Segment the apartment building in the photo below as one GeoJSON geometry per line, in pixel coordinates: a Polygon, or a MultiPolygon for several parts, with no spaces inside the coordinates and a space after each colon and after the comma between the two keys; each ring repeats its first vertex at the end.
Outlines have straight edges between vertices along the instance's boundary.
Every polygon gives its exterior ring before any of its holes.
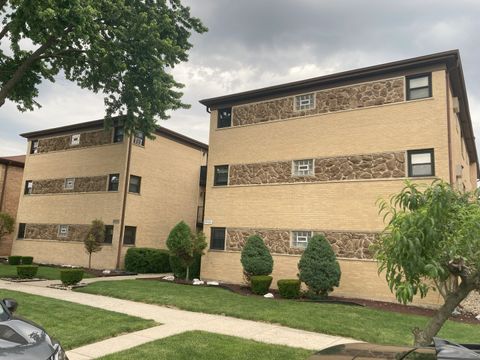
{"type": "MultiPolygon", "coordinates": [[[[384,226],[376,201],[399,191],[407,180],[428,184],[437,179],[443,179],[463,190],[474,190],[479,173],[478,162],[459,52],[449,51],[236,94],[201,100],[210,113],[210,138],[204,230],[211,246],[202,261],[202,277],[237,283],[243,282],[240,252],[247,238],[254,233],[262,237],[274,257],[273,284],[280,278],[296,278],[298,261],[310,238],[317,233],[324,234],[337,254],[342,272],[340,287],[333,294],[343,296],[395,300],[382,276],[377,276],[377,266],[369,249],[384,226]]],[[[439,300],[434,294],[422,302],[433,305],[439,300]]]]}
{"type": "MultiPolygon", "coordinates": [[[[0,157],[0,212],[5,212],[15,218],[16,217],[20,193],[22,186],[22,180],[25,157],[24,155],[16,156],[0,157]]],[[[0,244],[0,256],[9,256],[11,252],[12,242],[15,234],[10,234],[1,239],[0,244]]]]}
{"type": "Polygon", "coordinates": [[[100,219],[106,224],[106,237],[102,250],[92,256],[92,267],[103,269],[122,268],[125,252],[130,246],[165,248],[165,242],[172,227],[182,219],[194,229],[202,223],[204,188],[200,183],[201,167],[206,165],[208,146],[200,142],[162,127],[157,129],[152,140],[139,133],[132,136],[126,136],[119,117],[113,128],[105,130],[103,120],[99,120],[22,134],[28,141],[28,148],[23,179],[23,190],[18,207],[16,237],[13,243],[12,254],[35,256],[35,262],[88,266],[88,257],[85,252],[83,242],[92,220],[100,219]]]}

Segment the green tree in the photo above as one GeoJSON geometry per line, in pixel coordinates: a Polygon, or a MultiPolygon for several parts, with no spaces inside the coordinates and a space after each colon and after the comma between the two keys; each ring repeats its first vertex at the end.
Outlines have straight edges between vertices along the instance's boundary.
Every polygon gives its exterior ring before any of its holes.
{"type": "Polygon", "coordinates": [[[250,282],[251,276],[266,275],[270,275],[273,270],[273,259],[261,236],[253,235],[248,238],[241,252],[241,261],[243,268],[245,279],[250,282]]]}
{"type": "Polygon", "coordinates": [[[103,243],[105,239],[105,224],[100,220],[96,219],[93,220],[89,230],[84,240],[84,246],[86,251],[89,255],[89,270],[91,267],[91,260],[92,254],[101,250],[103,243]]]}
{"type": "Polygon", "coordinates": [[[387,224],[378,242],[373,246],[375,257],[379,262],[379,272],[385,272],[387,282],[399,301],[403,303],[410,303],[415,296],[425,297],[430,290],[438,290],[444,299],[444,303],[432,317],[424,329],[413,328],[414,342],[418,345],[426,345],[430,343],[453,311],[472,290],[480,289],[480,202],[477,192],[459,192],[443,181],[436,181],[428,186],[415,184],[408,182],[402,191],[391,197],[389,201],[380,200],[380,209],[387,224]]]}
{"type": "Polygon", "coordinates": [[[299,279],[307,285],[310,292],[316,296],[327,297],[329,292],[333,291],[333,288],[339,286],[341,275],[340,267],[335,254],[330,244],[323,235],[314,235],[309,241],[307,247],[302,255],[298,264],[299,274],[299,279]]]}
{"type": "Polygon", "coordinates": [[[0,241],[2,240],[5,235],[11,234],[14,230],[15,220],[12,216],[7,213],[3,212],[0,212],[0,241]]]}
{"type": "Polygon", "coordinates": [[[190,15],[190,9],[182,4],[180,0],[153,0],[149,1],[135,0],[0,0],[0,16],[2,27],[0,31],[0,42],[11,45],[9,51],[0,51],[0,107],[8,99],[15,102],[20,111],[31,110],[40,106],[35,100],[38,95],[40,83],[44,80],[54,81],[54,76],[61,72],[80,87],[104,94],[105,98],[107,126],[113,114],[125,115],[125,129],[128,133],[138,130],[148,135],[157,127],[155,118],[168,119],[167,110],[189,107],[181,101],[182,93],[178,90],[184,86],[175,81],[170,71],[176,64],[188,60],[187,52],[193,45],[188,41],[192,32],[202,33],[206,31],[200,20],[190,15]]]}

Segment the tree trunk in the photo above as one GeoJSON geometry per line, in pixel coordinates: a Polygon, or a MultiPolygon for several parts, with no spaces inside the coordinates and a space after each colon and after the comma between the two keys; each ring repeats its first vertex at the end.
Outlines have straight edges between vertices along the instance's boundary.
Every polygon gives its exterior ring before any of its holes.
{"type": "Polygon", "coordinates": [[[186,279],[188,282],[189,278],[189,266],[187,266],[186,269],[186,279]]]}
{"type": "Polygon", "coordinates": [[[465,281],[462,281],[455,292],[448,294],[443,305],[438,310],[430,320],[426,327],[422,331],[418,328],[413,329],[414,339],[414,346],[427,346],[431,344],[435,335],[439,332],[443,325],[450,316],[454,310],[468,295],[472,289],[474,288],[465,281]]]}
{"type": "Polygon", "coordinates": [[[92,253],[89,253],[89,271],[91,268],[91,261],[92,253]]]}

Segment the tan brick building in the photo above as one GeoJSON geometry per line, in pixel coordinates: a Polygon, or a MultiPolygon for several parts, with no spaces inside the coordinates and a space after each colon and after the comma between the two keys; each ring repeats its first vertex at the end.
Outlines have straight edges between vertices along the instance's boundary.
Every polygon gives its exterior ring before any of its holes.
{"type": "MultiPolygon", "coordinates": [[[[376,66],[200,101],[211,113],[206,205],[205,210],[205,232],[209,238],[210,248],[202,262],[202,277],[238,283],[242,282],[240,252],[246,238],[253,233],[262,236],[274,257],[274,285],[279,278],[295,278],[300,255],[313,234],[324,233],[338,256],[342,271],[341,284],[335,295],[393,300],[383,277],[379,277],[369,247],[384,226],[375,201],[400,191],[406,179],[428,184],[438,177],[468,191],[475,188],[479,172],[474,138],[460,59],[458,51],[450,51],[376,66]]],[[[439,300],[435,295],[422,302],[432,304],[439,300]]]]}
{"type": "Polygon", "coordinates": [[[88,265],[88,259],[82,242],[92,220],[100,219],[106,224],[106,241],[101,251],[92,256],[92,268],[111,268],[122,267],[125,252],[129,246],[164,248],[169,231],[179,220],[184,220],[194,229],[202,221],[204,188],[199,185],[201,169],[206,163],[208,147],[202,143],[162,127],[157,129],[154,140],[147,139],[140,133],[130,137],[126,136],[120,123],[109,130],[103,129],[103,119],[84,123],[22,134],[28,141],[28,148],[23,179],[23,190],[18,209],[16,238],[13,244],[12,254],[35,256],[35,261],[55,264],[88,265]]]}
{"type": "MultiPolygon", "coordinates": [[[[22,188],[22,183],[23,171],[25,159],[24,154],[19,156],[0,157],[0,212],[6,212],[15,218],[16,217],[20,193],[22,188]]],[[[12,233],[1,240],[0,245],[0,256],[6,256],[10,255],[14,234],[12,233]]]]}

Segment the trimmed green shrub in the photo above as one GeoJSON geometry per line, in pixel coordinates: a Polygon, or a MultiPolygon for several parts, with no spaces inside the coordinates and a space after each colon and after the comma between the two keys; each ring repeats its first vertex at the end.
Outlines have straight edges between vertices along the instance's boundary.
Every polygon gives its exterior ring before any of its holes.
{"type": "MultiPolygon", "coordinates": [[[[182,265],[182,262],[175,256],[170,255],[169,260],[171,270],[176,278],[181,278],[186,279],[186,267],[182,265]]],[[[197,254],[194,259],[193,263],[190,267],[189,276],[189,280],[196,278],[200,278],[201,262],[201,255],[197,254]]]]}
{"type": "Polygon", "coordinates": [[[21,260],[22,265],[29,265],[33,264],[33,257],[31,256],[23,256],[22,255],[21,260]]]}
{"type": "Polygon", "coordinates": [[[80,269],[68,269],[64,270],[60,270],[60,279],[64,286],[74,285],[80,282],[83,278],[84,274],[84,270],[80,269]]]}
{"type": "Polygon", "coordinates": [[[268,275],[272,273],[273,267],[273,259],[269,251],[261,237],[255,235],[249,237],[246,242],[241,254],[241,262],[244,270],[244,274],[247,280],[253,276],[262,275],[268,275]]]}
{"type": "Polygon", "coordinates": [[[125,268],[127,271],[139,273],[166,273],[171,272],[171,270],[168,250],[148,248],[128,248],[125,258],[125,268]]]}
{"type": "Polygon", "coordinates": [[[329,243],[323,235],[315,235],[310,240],[298,264],[299,274],[299,279],[306,284],[310,292],[317,296],[327,297],[329,292],[333,291],[333,288],[339,286],[341,271],[336,256],[329,243]]]}
{"type": "Polygon", "coordinates": [[[277,284],[280,295],[284,298],[292,299],[299,298],[300,294],[301,285],[301,281],[297,279],[280,279],[282,280],[278,280],[277,284]]]}
{"type": "Polygon", "coordinates": [[[34,265],[18,265],[17,268],[17,274],[19,278],[24,279],[31,279],[35,277],[38,271],[38,266],[34,265]]]}
{"type": "Polygon", "coordinates": [[[8,259],[8,263],[11,265],[20,265],[21,263],[21,261],[22,257],[20,256],[9,256],[8,259]]]}
{"type": "Polygon", "coordinates": [[[269,290],[273,278],[270,276],[263,275],[260,275],[256,276],[252,276],[250,280],[251,282],[251,289],[254,294],[261,295],[265,295],[269,290]]]}

